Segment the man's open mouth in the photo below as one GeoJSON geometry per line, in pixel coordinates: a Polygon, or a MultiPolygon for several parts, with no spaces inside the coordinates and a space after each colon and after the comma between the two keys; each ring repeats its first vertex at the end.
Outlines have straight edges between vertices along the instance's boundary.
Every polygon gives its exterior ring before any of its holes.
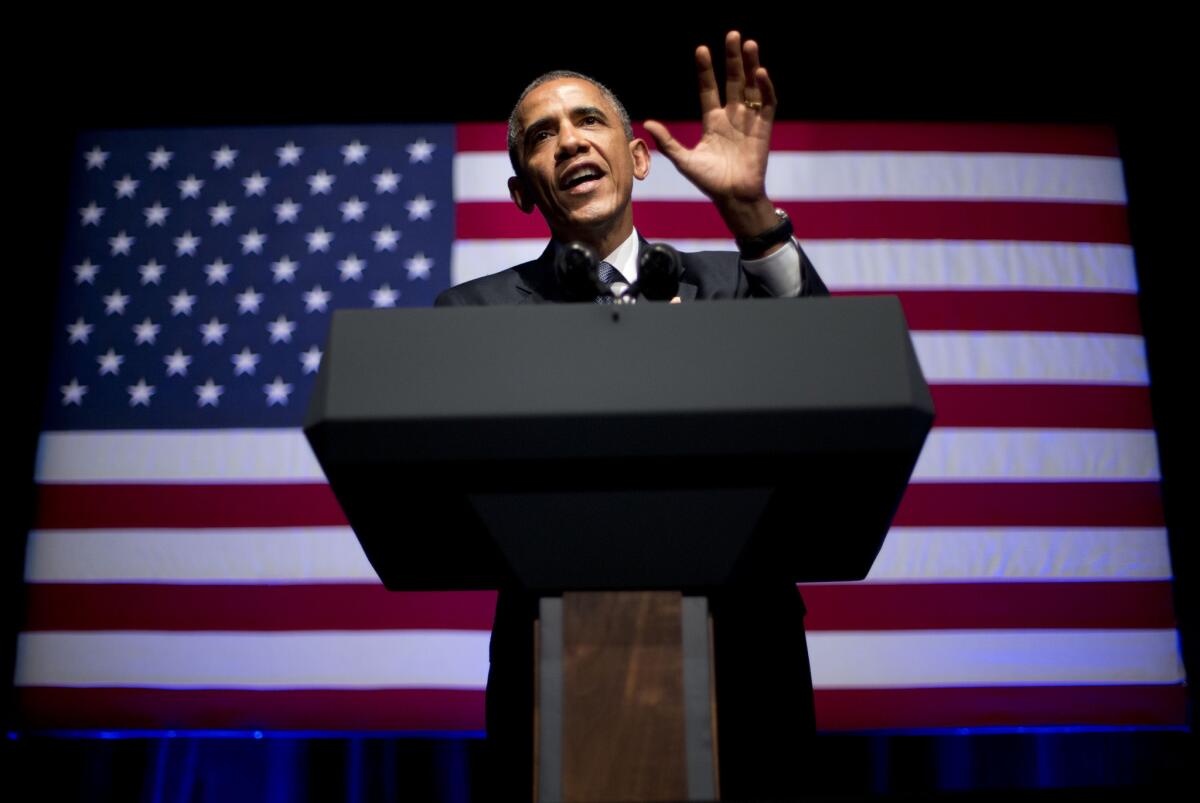
{"type": "Polygon", "coordinates": [[[604,173],[597,167],[590,165],[583,165],[578,168],[574,168],[565,173],[560,181],[560,187],[569,190],[585,190],[603,177],[604,173]]]}

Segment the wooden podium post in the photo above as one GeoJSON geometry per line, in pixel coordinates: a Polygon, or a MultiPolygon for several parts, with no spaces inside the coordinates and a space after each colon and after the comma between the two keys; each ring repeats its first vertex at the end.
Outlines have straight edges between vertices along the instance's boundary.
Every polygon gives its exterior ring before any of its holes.
{"type": "Polygon", "coordinates": [[[669,592],[571,592],[541,600],[537,644],[535,708],[535,784],[539,801],[646,801],[713,800],[717,798],[714,685],[706,599],[669,592]]]}

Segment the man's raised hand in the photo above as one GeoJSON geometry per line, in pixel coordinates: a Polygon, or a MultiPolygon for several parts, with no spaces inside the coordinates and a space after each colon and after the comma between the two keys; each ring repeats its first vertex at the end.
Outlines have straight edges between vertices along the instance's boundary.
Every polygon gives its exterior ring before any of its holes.
{"type": "Polygon", "coordinates": [[[686,178],[712,199],[735,236],[753,236],[770,228],[777,220],[764,189],[771,130],[777,107],[775,90],[766,69],[760,65],[758,44],[752,40],[742,42],[740,34],[735,31],[727,34],[725,41],[726,75],[726,102],[722,107],[710,52],[706,46],[698,47],[695,54],[702,118],[702,138],[694,148],[689,149],[680,144],[661,123],[650,119],[645,122],[645,128],[655,140],[658,148],[686,178]]]}

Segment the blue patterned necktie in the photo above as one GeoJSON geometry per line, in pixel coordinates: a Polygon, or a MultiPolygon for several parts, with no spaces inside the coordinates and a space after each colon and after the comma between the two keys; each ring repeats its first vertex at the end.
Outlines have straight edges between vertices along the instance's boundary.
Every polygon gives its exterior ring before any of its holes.
{"type": "MultiPolygon", "coordinates": [[[[605,261],[600,263],[597,269],[597,277],[604,284],[609,287],[616,282],[627,283],[622,274],[611,264],[605,261]]],[[[602,294],[596,296],[595,302],[599,304],[610,304],[614,303],[615,299],[611,292],[602,294]]]]}

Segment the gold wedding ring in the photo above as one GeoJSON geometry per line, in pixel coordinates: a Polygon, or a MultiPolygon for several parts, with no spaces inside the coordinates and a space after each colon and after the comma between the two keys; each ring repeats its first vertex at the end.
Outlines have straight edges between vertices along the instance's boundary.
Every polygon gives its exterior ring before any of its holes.
{"type": "Polygon", "coordinates": [[[748,108],[755,111],[759,110],[763,107],[763,103],[761,101],[743,100],[743,104],[748,108]]]}

